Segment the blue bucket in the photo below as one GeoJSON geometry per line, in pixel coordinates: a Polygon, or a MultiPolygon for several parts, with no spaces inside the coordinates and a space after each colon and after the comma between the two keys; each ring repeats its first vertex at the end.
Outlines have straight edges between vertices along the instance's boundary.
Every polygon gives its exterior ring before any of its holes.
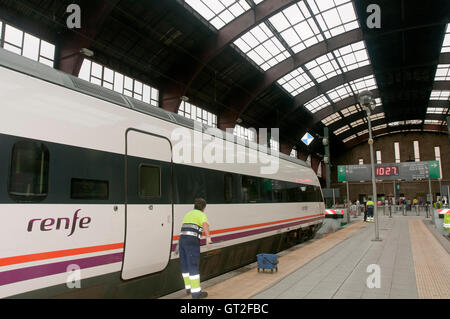
{"type": "Polygon", "coordinates": [[[269,269],[273,272],[274,268],[277,272],[278,270],[278,266],[277,268],[278,262],[278,256],[275,254],[266,254],[262,253],[257,255],[258,272],[262,269],[269,269]]]}

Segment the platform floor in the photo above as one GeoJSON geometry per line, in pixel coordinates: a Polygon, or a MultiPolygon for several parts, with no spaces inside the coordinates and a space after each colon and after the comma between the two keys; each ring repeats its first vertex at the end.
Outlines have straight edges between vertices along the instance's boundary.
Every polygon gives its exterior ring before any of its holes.
{"type": "MultiPolygon", "coordinates": [[[[233,299],[245,299],[249,298],[264,299],[398,299],[439,298],[450,299],[450,256],[448,251],[450,244],[447,239],[439,238],[428,221],[422,216],[402,216],[394,215],[394,217],[380,216],[379,234],[382,241],[373,241],[375,235],[373,223],[365,223],[361,220],[355,221],[337,232],[292,248],[288,251],[279,254],[279,273],[268,272],[262,273],[257,272],[255,263],[239,270],[202,283],[202,288],[208,292],[208,298],[233,299]],[[375,285],[373,270],[368,269],[369,265],[378,265],[380,273],[379,287],[368,288],[367,281],[375,285]]],[[[162,298],[188,298],[184,292],[180,291],[162,298]]]]}

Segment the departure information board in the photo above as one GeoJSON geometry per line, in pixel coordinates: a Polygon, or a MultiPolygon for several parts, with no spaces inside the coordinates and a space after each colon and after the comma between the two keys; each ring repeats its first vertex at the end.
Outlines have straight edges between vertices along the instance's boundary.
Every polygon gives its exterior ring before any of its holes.
{"type": "MultiPolygon", "coordinates": [[[[375,175],[377,180],[404,180],[408,181],[420,179],[436,178],[440,178],[440,170],[439,161],[428,161],[424,162],[415,162],[391,163],[375,164],[375,175]]],[[[347,181],[352,182],[367,181],[371,180],[371,165],[347,165],[343,166],[338,166],[338,182],[347,181]]]]}

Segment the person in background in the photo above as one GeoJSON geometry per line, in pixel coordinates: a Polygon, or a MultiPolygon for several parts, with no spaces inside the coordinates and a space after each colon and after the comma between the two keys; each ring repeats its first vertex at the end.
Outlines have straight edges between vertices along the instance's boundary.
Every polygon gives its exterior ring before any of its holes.
{"type": "Polygon", "coordinates": [[[374,220],[373,218],[374,212],[374,208],[375,204],[369,197],[369,199],[366,203],[367,217],[367,221],[369,221],[369,222],[374,220]]]}
{"type": "Polygon", "coordinates": [[[363,206],[364,212],[364,222],[368,221],[367,220],[367,201],[366,201],[363,206]]]}
{"type": "Polygon", "coordinates": [[[211,242],[209,222],[204,211],[206,207],[206,201],[201,198],[194,199],[194,209],[185,215],[181,229],[179,244],[180,261],[182,276],[185,284],[186,292],[192,294],[192,298],[197,299],[208,297],[208,292],[201,290],[200,283],[200,275],[199,271],[200,259],[200,239],[204,229],[206,236],[206,243],[208,246],[211,242]]]}
{"type": "Polygon", "coordinates": [[[350,201],[351,206],[350,207],[351,216],[352,214],[355,218],[357,214],[357,207],[356,203],[351,203],[350,201]]]}

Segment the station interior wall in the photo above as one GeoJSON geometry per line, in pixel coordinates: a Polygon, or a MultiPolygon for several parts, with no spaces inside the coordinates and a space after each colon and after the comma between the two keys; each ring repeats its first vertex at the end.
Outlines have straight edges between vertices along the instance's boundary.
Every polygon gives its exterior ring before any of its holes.
{"type": "MultiPolygon", "coordinates": [[[[413,141],[419,141],[420,161],[429,161],[436,160],[434,147],[439,146],[441,159],[442,171],[442,178],[440,181],[436,179],[431,179],[431,187],[434,201],[440,194],[440,185],[450,185],[450,140],[447,134],[424,132],[419,133],[413,132],[411,133],[403,132],[374,138],[374,159],[376,163],[376,151],[381,151],[381,155],[382,163],[395,163],[394,143],[399,141],[400,151],[400,162],[415,161],[413,141]]],[[[340,188],[340,196],[337,200],[342,204],[347,197],[347,192],[345,183],[341,182],[337,182],[337,165],[358,165],[361,158],[364,164],[370,164],[370,152],[368,143],[364,143],[354,147],[334,160],[332,158],[331,177],[331,188],[340,188]]],[[[397,196],[406,198],[411,200],[415,198],[425,201],[429,192],[428,180],[416,180],[414,181],[399,181],[400,188],[397,192],[397,196]]],[[[354,202],[358,199],[361,203],[363,198],[372,195],[372,184],[370,180],[366,182],[349,182],[350,201],[354,202]]],[[[394,195],[394,181],[377,181],[377,192],[379,200],[382,194],[385,198],[394,195]]]]}

